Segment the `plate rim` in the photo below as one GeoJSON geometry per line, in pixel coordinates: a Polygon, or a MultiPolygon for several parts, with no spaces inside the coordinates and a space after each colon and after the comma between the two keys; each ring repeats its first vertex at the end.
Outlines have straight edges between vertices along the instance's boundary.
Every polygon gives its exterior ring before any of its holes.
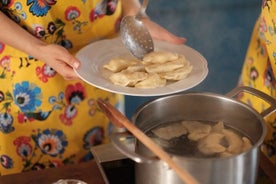
{"type": "MultiPolygon", "coordinates": [[[[183,52],[187,50],[198,57],[201,63],[198,61],[193,61],[198,63],[202,69],[201,74],[197,75],[197,81],[189,85],[182,88],[179,85],[190,79],[188,77],[179,81],[174,82],[163,87],[154,88],[150,89],[142,89],[131,87],[126,87],[120,86],[113,84],[106,78],[105,79],[102,73],[99,78],[102,83],[98,84],[94,79],[90,80],[85,77],[85,75],[82,71],[82,66],[86,66],[85,59],[88,59],[83,55],[87,52],[92,48],[96,48],[108,42],[107,47],[110,47],[116,50],[114,47],[114,45],[118,48],[122,49],[123,53],[127,53],[131,55],[129,51],[124,47],[119,37],[115,37],[115,38],[99,40],[100,41],[93,42],[80,49],[76,54],[76,58],[80,60],[81,66],[77,69],[73,69],[76,73],[80,78],[80,79],[89,84],[102,90],[108,91],[114,93],[131,96],[137,96],[146,97],[168,95],[173,94],[185,91],[194,87],[201,83],[207,76],[209,72],[208,63],[205,57],[199,52],[193,48],[185,44],[177,45],[162,41],[158,40],[154,40],[155,47],[157,45],[168,46],[179,49],[183,50],[183,52]],[[106,84],[103,83],[106,82],[106,84]]],[[[95,69],[95,70],[100,69],[104,63],[100,66],[95,66],[90,61],[91,67],[88,67],[92,70],[90,72],[95,69]],[[95,68],[92,69],[92,67],[97,67],[95,68]]],[[[189,58],[189,62],[193,65],[194,64],[189,58]]],[[[156,49],[161,49],[157,46],[156,49]]],[[[185,58],[188,56],[184,54],[185,58]]],[[[193,74],[194,67],[192,71],[193,74]]],[[[94,75],[92,73],[91,77],[94,75]]],[[[89,59],[90,60],[94,59],[89,59]]]]}

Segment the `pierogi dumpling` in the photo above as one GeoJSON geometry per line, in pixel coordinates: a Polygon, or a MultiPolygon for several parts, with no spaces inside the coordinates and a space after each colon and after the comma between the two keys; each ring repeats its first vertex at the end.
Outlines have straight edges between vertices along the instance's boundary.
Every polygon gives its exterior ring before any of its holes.
{"type": "Polygon", "coordinates": [[[219,154],[221,155],[218,156],[223,157],[226,158],[224,157],[229,157],[233,155],[233,154],[229,152],[227,150],[225,151],[219,154]]]}
{"type": "Polygon", "coordinates": [[[174,124],[170,124],[164,127],[156,128],[152,130],[151,130],[157,137],[162,139],[169,140],[173,138],[179,137],[179,136],[187,134],[187,129],[180,123],[172,123],[174,124]]]}
{"type": "Polygon", "coordinates": [[[239,143],[237,144],[241,146],[241,148],[239,147],[234,147],[233,145],[237,143],[231,142],[231,149],[229,149],[229,146],[224,152],[220,153],[220,157],[228,157],[233,155],[238,154],[242,152],[246,151],[252,148],[252,144],[250,140],[246,137],[242,137],[241,140],[242,138],[242,146],[240,140],[236,141],[239,143]]]}
{"type": "Polygon", "coordinates": [[[210,155],[218,153],[221,153],[225,151],[226,149],[221,143],[222,138],[224,138],[224,135],[220,133],[210,133],[205,137],[199,140],[198,144],[198,148],[200,152],[206,155],[210,155]]]}
{"type": "Polygon", "coordinates": [[[193,67],[191,66],[193,65],[187,64],[182,67],[172,71],[160,73],[158,74],[163,78],[164,78],[168,80],[174,80],[176,81],[186,78],[191,71],[193,67]]]}
{"type": "Polygon", "coordinates": [[[161,64],[166,62],[171,61],[178,59],[179,55],[176,53],[165,51],[154,51],[156,52],[151,52],[147,54],[143,57],[143,64],[148,65],[146,64],[151,64],[155,63],[156,64],[161,64]]]}
{"type": "Polygon", "coordinates": [[[246,151],[252,148],[252,144],[250,140],[246,137],[242,137],[243,144],[242,151],[246,151]]]}
{"type": "Polygon", "coordinates": [[[240,136],[233,132],[233,131],[226,129],[225,130],[224,128],[223,133],[225,136],[225,138],[228,143],[227,151],[233,154],[237,154],[241,152],[242,152],[243,142],[240,136]]]}
{"type": "Polygon", "coordinates": [[[188,137],[191,140],[196,141],[206,136],[210,133],[211,129],[211,126],[206,124],[201,123],[197,121],[182,121],[183,126],[187,129],[189,134],[188,137]]]}
{"type": "Polygon", "coordinates": [[[156,51],[145,55],[142,61],[136,59],[118,58],[111,59],[107,64],[102,67],[112,72],[109,79],[113,84],[123,86],[142,88],[149,89],[166,86],[168,80],[173,81],[177,81],[187,77],[193,68],[183,55],[172,52],[166,51],[156,51]],[[145,78],[145,74],[137,73],[135,72],[142,72],[147,73],[147,78],[145,78]]]}
{"type": "Polygon", "coordinates": [[[133,72],[145,72],[145,66],[141,64],[133,64],[135,65],[131,65],[127,67],[124,71],[133,72]]]}
{"type": "Polygon", "coordinates": [[[125,69],[130,66],[138,63],[139,61],[134,60],[130,60],[126,59],[115,58],[115,59],[110,60],[107,64],[103,65],[103,67],[113,72],[119,72],[125,69]]]}
{"type": "Polygon", "coordinates": [[[154,73],[150,73],[150,75],[149,73],[146,79],[142,80],[135,85],[136,88],[140,88],[147,89],[153,88],[162,87],[166,85],[166,79],[161,78],[158,74],[154,73]]]}
{"type": "Polygon", "coordinates": [[[113,73],[109,78],[113,84],[123,86],[133,86],[138,82],[147,78],[148,76],[148,74],[144,72],[133,72],[121,71],[123,72],[113,73]]]}
{"type": "Polygon", "coordinates": [[[160,64],[159,63],[151,64],[145,66],[145,70],[149,73],[159,73],[170,72],[175,70],[184,66],[184,63],[183,58],[178,58],[178,59],[170,61],[160,64]]]}
{"type": "Polygon", "coordinates": [[[219,121],[218,123],[213,126],[211,131],[214,132],[218,133],[222,133],[223,129],[224,129],[224,125],[223,121],[219,121]]]}

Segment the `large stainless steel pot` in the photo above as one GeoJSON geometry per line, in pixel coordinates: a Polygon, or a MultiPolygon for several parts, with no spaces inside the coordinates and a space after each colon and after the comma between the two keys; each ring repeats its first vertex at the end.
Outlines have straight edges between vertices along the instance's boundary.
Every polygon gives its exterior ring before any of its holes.
{"type": "MultiPolygon", "coordinates": [[[[276,110],[276,101],[272,98],[257,90],[246,87],[241,87],[233,90],[225,96],[211,93],[190,93],[178,94],[159,98],[149,102],[139,108],[135,113],[132,120],[138,128],[145,132],[149,131],[158,124],[183,120],[192,120],[216,122],[222,121],[229,126],[238,130],[248,137],[253,142],[253,147],[248,151],[234,156],[223,158],[190,158],[182,156],[172,155],[172,158],[184,168],[202,184],[251,184],[255,183],[258,164],[258,157],[260,145],[262,144],[266,131],[266,127],[263,118],[276,110]],[[233,98],[242,92],[250,93],[264,100],[271,105],[269,108],[259,113],[247,105],[233,98]]],[[[116,147],[127,156],[137,162],[135,169],[136,184],[178,184],[182,183],[174,171],[168,168],[164,162],[158,159],[150,159],[152,154],[143,144],[138,141],[135,144],[135,152],[128,148],[125,143],[121,143],[123,134],[114,134],[111,139],[115,147],[116,147]]]]}

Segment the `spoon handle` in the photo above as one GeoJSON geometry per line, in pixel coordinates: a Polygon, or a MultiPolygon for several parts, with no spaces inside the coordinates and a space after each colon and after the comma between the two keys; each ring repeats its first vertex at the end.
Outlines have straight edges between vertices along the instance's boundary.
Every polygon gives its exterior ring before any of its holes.
{"type": "Polygon", "coordinates": [[[199,184],[197,180],[185,170],[177,164],[176,163],[167,152],[166,152],[158,145],[151,139],[147,136],[139,129],[126,118],[123,114],[110,104],[103,100],[99,99],[98,98],[97,103],[100,108],[105,114],[115,125],[119,125],[123,126],[130,132],[149,149],[159,157],[159,158],[167,163],[169,167],[175,171],[184,183],[189,184],[199,184]]]}
{"type": "Polygon", "coordinates": [[[136,16],[136,18],[140,19],[148,17],[146,13],[147,5],[148,7],[149,0],[144,0],[138,13],[136,16]]]}

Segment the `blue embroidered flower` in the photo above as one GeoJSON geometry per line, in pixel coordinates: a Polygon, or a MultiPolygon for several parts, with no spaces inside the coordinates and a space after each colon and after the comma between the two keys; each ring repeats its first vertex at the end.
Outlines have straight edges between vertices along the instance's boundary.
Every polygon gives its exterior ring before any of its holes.
{"type": "Polygon", "coordinates": [[[1,160],[1,164],[4,168],[9,169],[13,167],[13,161],[9,156],[5,155],[1,155],[0,160],[1,160]]]}
{"type": "Polygon", "coordinates": [[[27,0],[27,5],[29,6],[31,3],[30,9],[29,9],[32,14],[38,16],[45,16],[48,12],[52,5],[56,4],[56,1],[54,0],[43,0],[45,1],[37,0],[27,0]]]}
{"type": "Polygon", "coordinates": [[[84,140],[84,146],[82,146],[86,149],[90,149],[91,146],[98,145],[102,143],[103,139],[103,133],[104,135],[103,128],[101,127],[95,127],[91,129],[84,135],[83,142],[84,140]]]}
{"type": "Polygon", "coordinates": [[[68,143],[66,136],[65,136],[62,131],[54,129],[47,129],[43,131],[36,136],[33,136],[34,139],[37,145],[41,150],[44,153],[54,157],[58,155],[63,153],[65,151],[65,147],[69,144],[68,143]]]}
{"type": "Polygon", "coordinates": [[[13,125],[12,127],[14,119],[13,118],[11,115],[5,112],[6,113],[1,113],[0,116],[0,131],[2,131],[4,133],[9,133],[13,131],[14,129],[13,125]]]}
{"type": "Polygon", "coordinates": [[[14,101],[16,105],[20,108],[22,112],[26,112],[35,111],[37,107],[41,105],[41,99],[40,101],[41,93],[41,89],[34,85],[26,81],[23,81],[20,85],[18,82],[15,86],[13,93],[14,97],[14,101]]]}

